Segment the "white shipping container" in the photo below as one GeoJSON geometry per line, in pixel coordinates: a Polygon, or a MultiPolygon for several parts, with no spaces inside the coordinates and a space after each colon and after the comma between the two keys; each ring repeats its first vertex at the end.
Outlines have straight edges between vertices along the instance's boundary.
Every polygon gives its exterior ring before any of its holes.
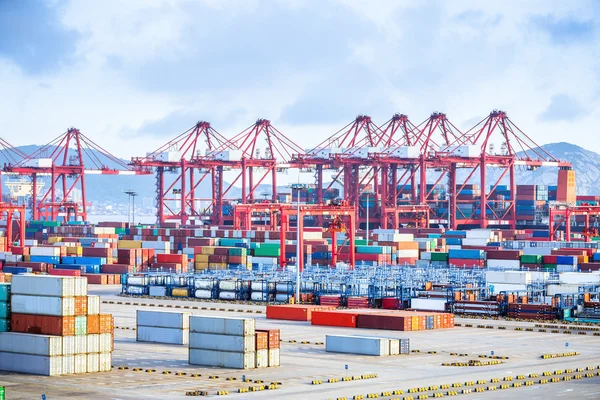
{"type": "Polygon", "coordinates": [[[102,353],[108,353],[112,351],[112,343],[113,339],[111,334],[109,333],[104,333],[99,335],[99,352],[102,353]]]}
{"type": "Polygon", "coordinates": [[[527,285],[523,284],[516,284],[494,283],[489,283],[488,285],[492,294],[498,294],[503,291],[510,292],[522,292],[527,290],[527,285]]]}
{"type": "Polygon", "coordinates": [[[87,296],[87,284],[87,278],[85,277],[75,277],[75,296],[87,296]]]}
{"type": "Polygon", "coordinates": [[[75,374],[83,374],[87,372],[87,354],[77,354],[74,356],[75,374]]]}
{"type": "Polygon", "coordinates": [[[62,355],[62,339],[58,336],[40,335],[23,333],[9,332],[0,333],[0,352],[7,352],[47,356],[58,356],[62,355]]]}
{"type": "MultiPolygon", "coordinates": [[[[486,229],[474,229],[470,230],[466,230],[466,238],[469,239],[493,239],[494,237],[494,233],[492,230],[486,229]]],[[[463,244],[465,244],[464,239],[463,240],[463,244]]]]}
{"type": "Polygon", "coordinates": [[[487,267],[492,268],[497,268],[507,270],[519,270],[520,268],[520,261],[518,260],[505,260],[487,259],[486,262],[487,267]]]}
{"type": "Polygon", "coordinates": [[[59,257],[60,255],[60,247],[50,246],[46,247],[31,247],[30,250],[30,255],[33,256],[48,256],[59,257]]]}
{"type": "Polygon", "coordinates": [[[202,365],[207,366],[240,369],[253,369],[255,366],[255,352],[240,353],[236,352],[215,351],[202,349],[189,349],[189,364],[196,365],[202,365]]]}
{"type": "Polygon", "coordinates": [[[269,365],[269,354],[267,349],[262,349],[264,350],[257,350],[256,352],[255,363],[256,363],[255,367],[258,368],[267,368],[269,365]]]}
{"type": "Polygon", "coordinates": [[[137,326],[144,326],[168,328],[189,329],[189,321],[191,313],[189,312],[177,312],[155,311],[137,310],[137,326]]]}
{"type": "Polygon", "coordinates": [[[62,356],[62,374],[65,375],[71,375],[75,373],[75,357],[74,355],[71,355],[67,356],[62,356]]]}
{"type": "Polygon", "coordinates": [[[193,332],[208,333],[226,335],[243,336],[250,335],[254,336],[256,323],[255,324],[255,319],[249,318],[212,317],[200,316],[191,316],[190,321],[190,331],[193,332]]]}
{"type": "Polygon", "coordinates": [[[530,284],[532,280],[531,277],[531,273],[527,271],[506,271],[502,272],[496,271],[486,271],[486,280],[488,283],[511,284],[518,284],[523,285],[530,284]]]}
{"type": "Polygon", "coordinates": [[[584,272],[580,273],[576,272],[568,272],[559,274],[559,282],[562,284],[600,284],[600,273],[594,273],[584,272]]]}
{"type": "Polygon", "coordinates": [[[99,360],[100,356],[99,353],[88,353],[87,356],[87,363],[86,361],[87,369],[86,373],[95,373],[99,372],[99,360]]]}
{"type": "Polygon", "coordinates": [[[268,351],[269,355],[269,359],[268,366],[271,367],[279,367],[280,365],[280,350],[281,349],[278,348],[274,349],[269,349],[268,351]]]}
{"type": "Polygon", "coordinates": [[[390,344],[389,350],[389,354],[392,355],[400,355],[400,341],[399,339],[389,338],[389,346],[390,344]]]}
{"type": "Polygon", "coordinates": [[[62,339],[62,355],[74,355],[75,353],[75,336],[63,336],[62,339]]]}
{"type": "Polygon", "coordinates": [[[90,295],[88,295],[87,314],[88,315],[96,315],[100,314],[100,296],[90,295]]]}
{"type": "Polygon", "coordinates": [[[551,284],[553,285],[547,285],[546,290],[546,294],[549,296],[553,296],[557,294],[572,294],[579,293],[579,285],[569,284],[561,284],[557,285],[551,284]]]}
{"type": "Polygon", "coordinates": [[[74,277],[53,276],[45,275],[14,275],[12,280],[11,289],[12,295],[19,294],[41,296],[68,297],[75,296],[75,281],[74,277]]]}
{"type": "Polygon", "coordinates": [[[326,352],[367,355],[376,356],[388,356],[390,351],[389,339],[372,337],[330,335],[326,335],[326,352]]]}
{"type": "Polygon", "coordinates": [[[8,262],[22,262],[23,260],[23,256],[21,255],[10,254],[6,254],[5,259],[8,262]]]}
{"type": "Polygon", "coordinates": [[[100,351],[100,335],[98,334],[88,334],[87,336],[83,336],[87,338],[86,353],[99,353],[100,351]]]}
{"type": "Polygon", "coordinates": [[[441,299],[419,298],[411,298],[411,308],[419,310],[426,310],[445,311],[446,299],[441,299]]]}
{"type": "Polygon", "coordinates": [[[189,338],[189,329],[166,328],[156,327],[138,326],[136,331],[137,333],[136,340],[139,342],[146,342],[170,344],[180,345],[184,345],[188,344],[189,338]]]}
{"type": "Polygon", "coordinates": [[[54,356],[50,357],[26,354],[3,352],[5,353],[0,353],[0,370],[14,372],[47,376],[58,376],[63,374],[63,356],[54,356]]]}
{"type": "Polygon", "coordinates": [[[81,335],[79,336],[75,336],[74,345],[75,343],[75,354],[85,354],[88,352],[87,347],[87,335],[81,335]]]}
{"type": "Polygon", "coordinates": [[[238,352],[247,352],[254,351],[256,346],[255,335],[238,336],[192,332],[191,331],[189,341],[189,347],[194,348],[219,351],[238,352]]]}
{"type": "MultiPolygon", "coordinates": [[[[462,245],[465,246],[486,246],[490,240],[486,238],[463,238],[462,241],[462,245]]],[[[467,233],[469,232],[468,230],[467,233]]]]}
{"type": "Polygon", "coordinates": [[[20,295],[11,295],[11,309],[13,313],[31,314],[35,314],[53,316],[73,316],[75,312],[75,301],[74,297],[52,297],[42,296],[20,295]]]}
{"type": "Polygon", "coordinates": [[[419,256],[419,250],[397,250],[396,253],[398,258],[418,258],[419,256]]]}
{"type": "Polygon", "coordinates": [[[99,356],[99,371],[102,372],[110,372],[112,369],[112,353],[108,352],[104,353],[100,353],[99,356]]]}

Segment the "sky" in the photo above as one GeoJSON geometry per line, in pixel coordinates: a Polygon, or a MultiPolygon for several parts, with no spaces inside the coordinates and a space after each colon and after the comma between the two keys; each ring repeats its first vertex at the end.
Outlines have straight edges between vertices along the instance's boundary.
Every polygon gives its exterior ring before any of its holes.
{"type": "Polygon", "coordinates": [[[444,112],[452,123],[464,132],[495,109],[505,110],[515,124],[540,144],[567,141],[600,152],[600,140],[595,140],[600,120],[600,7],[596,1],[509,0],[500,2],[469,0],[436,1],[366,0],[138,0],[118,1],[0,0],[0,137],[15,145],[44,144],[74,126],[106,149],[125,159],[152,151],[203,119],[227,138],[233,136],[263,117],[303,148],[313,147],[361,114],[370,115],[376,124],[383,124],[395,113],[404,113],[417,125],[435,111],[444,112]]]}

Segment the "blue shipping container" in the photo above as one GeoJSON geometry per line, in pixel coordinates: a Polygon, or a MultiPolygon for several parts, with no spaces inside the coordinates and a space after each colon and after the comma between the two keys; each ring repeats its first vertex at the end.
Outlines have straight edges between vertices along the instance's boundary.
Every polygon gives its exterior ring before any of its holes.
{"type": "Polygon", "coordinates": [[[483,250],[467,249],[449,249],[449,258],[468,259],[485,259],[485,253],[483,250]]]}

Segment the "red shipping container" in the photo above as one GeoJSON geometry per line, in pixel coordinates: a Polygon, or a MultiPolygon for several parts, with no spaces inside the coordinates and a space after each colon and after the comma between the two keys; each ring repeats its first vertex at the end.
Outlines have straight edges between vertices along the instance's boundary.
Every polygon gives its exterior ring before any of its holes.
{"type": "Polygon", "coordinates": [[[356,328],[358,312],[329,311],[313,311],[312,314],[311,324],[314,325],[347,327],[356,328]]]}
{"type": "Polygon", "coordinates": [[[81,271],[79,270],[58,269],[53,268],[48,270],[49,275],[64,276],[81,276],[81,271]]]}
{"type": "Polygon", "coordinates": [[[335,307],[327,307],[311,305],[267,305],[266,314],[267,319],[291,320],[296,321],[310,321],[312,316],[312,312],[318,310],[333,310],[335,307]]]}
{"type": "Polygon", "coordinates": [[[459,268],[463,267],[472,268],[483,268],[485,263],[485,260],[466,259],[458,259],[454,258],[454,259],[450,258],[452,259],[449,259],[449,264],[455,266],[459,268]]]}
{"type": "Polygon", "coordinates": [[[487,250],[486,255],[487,259],[502,260],[518,260],[522,254],[522,251],[516,250],[487,250]]]}
{"type": "Polygon", "coordinates": [[[92,247],[83,247],[82,250],[82,255],[85,257],[98,257],[111,258],[112,256],[112,249],[108,248],[92,247]]]}
{"type": "Polygon", "coordinates": [[[82,274],[81,276],[87,278],[88,284],[107,284],[107,282],[106,275],[102,274],[82,274]]]}
{"type": "Polygon", "coordinates": [[[542,257],[544,265],[545,264],[557,264],[557,256],[550,255],[546,255],[542,257]]]}
{"type": "Polygon", "coordinates": [[[75,335],[75,316],[49,316],[25,314],[12,314],[11,316],[11,331],[15,332],[62,336],[71,336],[75,335]]]}
{"type": "Polygon", "coordinates": [[[383,298],[382,301],[382,308],[385,309],[402,309],[402,304],[400,300],[396,298],[383,298]]]}
{"type": "Polygon", "coordinates": [[[103,273],[114,274],[120,274],[131,273],[135,272],[134,267],[133,265],[121,264],[105,264],[101,266],[101,272],[103,273]]]}

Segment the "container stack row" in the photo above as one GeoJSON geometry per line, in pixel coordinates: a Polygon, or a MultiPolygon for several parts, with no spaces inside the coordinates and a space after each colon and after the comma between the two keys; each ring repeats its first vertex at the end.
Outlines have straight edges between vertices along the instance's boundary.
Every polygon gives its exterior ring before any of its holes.
{"type": "Polygon", "coordinates": [[[112,314],[100,314],[100,297],[87,295],[87,283],[86,278],[37,275],[14,275],[12,279],[10,300],[11,308],[11,332],[0,333],[0,370],[46,375],[66,375],[110,371],[112,367],[112,355],[114,339],[112,314]]]}
{"type": "Polygon", "coordinates": [[[275,331],[257,331],[255,319],[245,318],[235,318],[192,316],[190,320],[189,353],[189,363],[195,365],[241,369],[248,369],[279,366],[279,333],[275,331]]]}

